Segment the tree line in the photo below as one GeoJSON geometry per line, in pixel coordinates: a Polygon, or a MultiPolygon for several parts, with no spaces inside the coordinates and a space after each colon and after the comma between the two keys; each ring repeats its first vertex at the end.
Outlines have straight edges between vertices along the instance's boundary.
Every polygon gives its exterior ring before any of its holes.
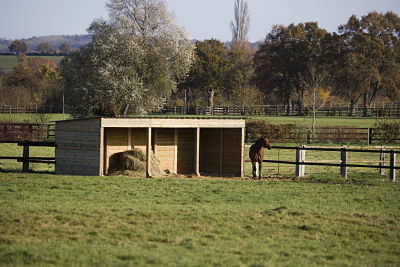
{"type": "Polygon", "coordinates": [[[47,42],[45,42],[39,43],[33,51],[30,51],[25,41],[21,40],[15,40],[14,39],[8,47],[8,48],[11,53],[15,53],[17,55],[31,53],[29,54],[51,55],[59,55],[57,54],[66,55],[68,54],[73,50],[68,42],[64,42],[60,45],[58,47],[54,47],[51,43],[47,42]]]}
{"type": "MultiPolygon", "coordinates": [[[[362,103],[365,108],[365,117],[371,104],[378,99],[394,102],[400,101],[400,17],[392,12],[383,13],[371,12],[361,17],[351,16],[346,24],[340,25],[337,33],[330,33],[319,27],[318,22],[309,22],[274,26],[255,50],[250,46],[247,38],[250,16],[246,0],[234,0],[234,18],[231,23],[232,39],[229,45],[215,39],[199,41],[193,44],[182,27],[178,26],[163,0],[108,0],[109,19],[94,20],[88,30],[91,37],[89,44],[68,53],[57,68],[45,62],[39,63],[21,56],[19,63],[12,72],[2,76],[0,87],[2,101],[7,90],[10,96],[24,88],[25,103],[59,103],[61,95],[65,94],[65,101],[70,111],[76,116],[121,116],[131,113],[140,114],[150,112],[164,105],[188,106],[207,106],[211,108],[218,105],[249,107],[265,104],[284,104],[289,115],[295,106],[299,114],[306,108],[314,114],[327,102],[348,102],[354,105],[362,103]],[[55,75],[45,79],[40,70],[48,68],[55,75]]],[[[8,99],[15,101],[20,98],[13,96],[8,99]]]]}

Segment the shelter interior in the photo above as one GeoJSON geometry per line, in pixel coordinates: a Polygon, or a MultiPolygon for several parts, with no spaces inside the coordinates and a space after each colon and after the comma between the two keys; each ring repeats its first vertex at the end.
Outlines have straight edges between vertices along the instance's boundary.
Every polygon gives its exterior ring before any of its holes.
{"type": "Polygon", "coordinates": [[[141,149],[146,157],[146,176],[151,176],[151,153],[159,160],[161,169],[173,174],[186,174],[220,176],[243,176],[244,135],[245,123],[244,119],[228,119],[220,118],[216,119],[192,118],[96,118],[80,119],[56,122],[56,173],[61,174],[84,175],[107,175],[115,163],[113,155],[135,148],[141,149]]]}

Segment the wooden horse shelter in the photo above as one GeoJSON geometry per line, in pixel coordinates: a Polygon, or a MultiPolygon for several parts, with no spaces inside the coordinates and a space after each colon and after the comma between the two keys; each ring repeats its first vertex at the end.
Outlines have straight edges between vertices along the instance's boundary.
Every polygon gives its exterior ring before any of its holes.
{"type": "Polygon", "coordinates": [[[222,176],[243,177],[244,165],[245,120],[241,119],[192,117],[188,118],[133,117],[135,118],[93,118],[56,121],[56,174],[106,176],[111,163],[110,159],[114,154],[135,148],[141,149],[146,156],[146,176],[151,177],[151,151],[159,161],[162,169],[174,174],[188,174],[214,176],[222,176]]]}

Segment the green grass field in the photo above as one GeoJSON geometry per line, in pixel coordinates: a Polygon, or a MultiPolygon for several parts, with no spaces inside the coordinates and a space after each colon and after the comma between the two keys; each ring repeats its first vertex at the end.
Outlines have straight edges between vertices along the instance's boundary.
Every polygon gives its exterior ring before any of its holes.
{"type": "MultiPolygon", "coordinates": [[[[4,70],[6,73],[11,71],[18,63],[17,57],[12,55],[0,55],[0,68],[4,70]]],[[[57,64],[61,61],[62,57],[63,56],[28,56],[31,58],[41,57],[44,58],[49,59],[53,61],[57,64]]]]}
{"type": "Polygon", "coordinates": [[[294,181],[278,181],[175,179],[145,179],[114,177],[87,177],[34,174],[0,173],[0,266],[43,265],[158,266],[317,266],[325,265],[340,266],[398,266],[400,262],[399,183],[368,181],[369,178],[355,179],[351,182],[340,180],[329,183],[321,183],[313,179],[294,181]]]}
{"type": "MultiPolygon", "coordinates": [[[[352,118],[342,117],[321,117],[317,119],[317,126],[350,126],[363,128],[374,127],[375,123],[377,122],[377,118],[362,118],[356,117],[352,118]]],[[[251,117],[248,119],[263,119],[273,124],[298,124],[304,126],[311,126],[311,117],[299,117],[293,116],[295,117],[251,117]]],[[[3,120],[19,122],[32,122],[36,121],[38,116],[35,114],[0,114],[0,121],[3,120]]],[[[71,117],[69,115],[55,114],[51,114],[51,120],[58,120],[67,119],[71,117]]]]}
{"type": "Polygon", "coordinates": [[[27,123],[41,123],[42,120],[46,123],[50,123],[53,121],[63,120],[71,118],[72,117],[68,114],[28,114],[23,113],[19,114],[0,114],[0,122],[6,122],[27,123]]]}

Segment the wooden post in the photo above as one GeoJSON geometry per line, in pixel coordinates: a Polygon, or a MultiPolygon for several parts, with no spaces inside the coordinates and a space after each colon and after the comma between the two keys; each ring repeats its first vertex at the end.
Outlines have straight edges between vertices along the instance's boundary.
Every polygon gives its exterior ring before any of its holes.
{"type": "Polygon", "coordinates": [[[152,143],[152,129],[153,128],[149,127],[147,129],[147,138],[146,155],[146,176],[147,178],[151,178],[152,177],[151,172],[151,155],[152,151],[151,147],[152,143]]]}
{"type": "MultiPolygon", "coordinates": [[[[385,156],[384,147],[381,147],[380,160],[379,166],[381,167],[385,166],[385,156]]],[[[380,175],[384,175],[385,174],[385,170],[384,168],[380,168],[379,171],[380,175]]]]}
{"type": "Polygon", "coordinates": [[[370,144],[371,146],[372,142],[373,136],[372,138],[373,133],[373,129],[372,128],[368,128],[368,141],[367,142],[369,146],[370,144]]]}
{"type": "Polygon", "coordinates": [[[178,169],[177,171],[178,165],[178,130],[176,127],[174,130],[174,168],[173,173],[176,174],[178,173],[178,169]]]}
{"type": "Polygon", "coordinates": [[[23,147],[23,171],[24,173],[29,172],[29,145],[26,145],[26,143],[23,147]]]}
{"type": "Polygon", "coordinates": [[[396,167],[396,155],[393,150],[391,151],[390,152],[390,172],[389,179],[393,182],[397,181],[396,180],[396,170],[393,168],[396,167]]]}
{"type": "Polygon", "coordinates": [[[127,146],[128,150],[132,150],[132,142],[131,138],[132,134],[131,132],[132,128],[128,128],[128,138],[127,140],[128,144],[127,146]]]}
{"type": "Polygon", "coordinates": [[[245,159],[245,128],[242,128],[241,131],[241,173],[240,171],[242,179],[244,176],[245,159]]]}
{"type": "Polygon", "coordinates": [[[347,179],[347,166],[346,166],[348,162],[348,153],[347,148],[348,147],[344,146],[343,147],[341,150],[341,177],[347,179]]]}
{"type": "Polygon", "coordinates": [[[296,148],[296,177],[303,177],[305,174],[305,166],[301,164],[301,163],[305,161],[305,150],[303,150],[304,146],[303,145],[296,148]]]}
{"type": "Polygon", "coordinates": [[[196,144],[195,153],[195,174],[198,176],[200,176],[200,169],[199,165],[200,157],[200,128],[196,128],[195,139],[195,146],[196,144]]]}
{"type": "Polygon", "coordinates": [[[224,139],[224,130],[222,127],[220,130],[220,157],[219,155],[220,163],[219,161],[220,176],[224,175],[223,174],[223,155],[224,139]]]}

